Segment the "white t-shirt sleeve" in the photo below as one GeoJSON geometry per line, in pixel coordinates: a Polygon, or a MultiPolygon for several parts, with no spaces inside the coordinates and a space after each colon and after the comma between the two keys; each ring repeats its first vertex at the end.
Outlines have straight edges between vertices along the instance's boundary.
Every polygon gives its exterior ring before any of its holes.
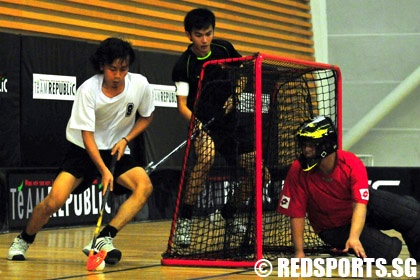
{"type": "Polygon", "coordinates": [[[66,136],[67,140],[79,146],[84,148],[83,140],[81,133],[82,130],[89,131],[95,131],[95,124],[96,126],[95,117],[95,98],[94,93],[91,89],[92,80],[96,80],[96,76],[88,81],[81,85],[77,91],[73,104],[72,108],[71,115],[67,124],[66,132],[66,136]]]}
{"type": "Polygon", "coordinates": [[[87,91],[82,89],[77,92],[74,102],[71,116],[69,122],[69,127],[72,129],[82,130],[89,131],[95,131],[95,104],[94,97],[87,91]]]}
{"type": "Polygon", "coordinates": [[[189,92],[189,84],[187,82],[183,82],[180,81],[176,82],[175,81],[176,91],[176,95],[179,96],[188,96],[189,92]]]}
{"type": "Polygon", "coordinates": [[[143,94],[141,95],[142,97],[139,106],[137,110],[141,117],[148,117],[152,114],[155,109],[154,104],[152,89],[150,85],[146,79],[146,83],[143,89],[143,94]]]}

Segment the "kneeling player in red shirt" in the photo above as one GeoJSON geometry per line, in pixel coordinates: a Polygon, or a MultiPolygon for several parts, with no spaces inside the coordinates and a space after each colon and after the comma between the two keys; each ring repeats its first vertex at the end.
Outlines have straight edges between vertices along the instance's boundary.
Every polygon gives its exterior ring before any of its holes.
{"type": "Polygon", "coordinates": [[[381,190],[369,189],[366,167],[353,153],[337,149],[337,136],[336,129],[331,119],[327,117],[320,116],[304,122],[297,132],[297,140],[301,152],[298,159],[293,163],[287,175],[284,186],[280,196],[278,211],[283,214],[291,217],[291,224],[292,238],[295,249],[295,258],[305,258],[303,234],[306,213],[314,230],[324,242],[344,252],[350,252],[359,257],[384,258],[389,264],[393,258],[397,258],[401,251],[402,243],[398,238],[387,235],[380,230],[393,229],[401,233],[410,253],[415,259],[420,260],[420,203],[412,197],[404,196],[381,190]]]}

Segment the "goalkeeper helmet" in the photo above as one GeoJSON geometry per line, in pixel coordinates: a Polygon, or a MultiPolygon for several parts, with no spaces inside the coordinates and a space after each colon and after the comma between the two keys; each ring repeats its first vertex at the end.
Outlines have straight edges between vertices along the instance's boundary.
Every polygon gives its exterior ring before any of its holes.
{"type": "Polygon", "coordinates": [[[337,134],[336,129],[332,121],[329,117],[319,116],[312,119],[305,121],[299,128],[297,132],[297,142],[300,149],[300,154],[298,158],[304,171],[308,171],[315,167],[320,161],[328,155],[336,151],[338,146],[337,142],[337,134]],[[303,147],[309,143],[314,145],[315,151],[315,156],[308,158],[303,154],[303,147]]]}

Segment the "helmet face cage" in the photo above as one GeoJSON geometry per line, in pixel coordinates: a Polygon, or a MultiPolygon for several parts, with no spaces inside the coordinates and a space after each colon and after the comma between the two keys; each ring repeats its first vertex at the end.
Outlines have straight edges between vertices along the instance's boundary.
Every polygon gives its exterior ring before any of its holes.
{"type": "Polygon", "coordinates": [[[315,167],[320,161],[328,155],[336,151],[338,146],[337,141],[337,135],[335,127],[332,121],[329,117],[320,116],[304,122],[298,130],[297,133],[297,141],[300,154],[298,158],[304,171],[308,171],[315,167]],[[315,149],[315,156],[312,158],[307,158],[303,155],[302,150],[305,143],[310,143],[314,145],[315,149]]]}

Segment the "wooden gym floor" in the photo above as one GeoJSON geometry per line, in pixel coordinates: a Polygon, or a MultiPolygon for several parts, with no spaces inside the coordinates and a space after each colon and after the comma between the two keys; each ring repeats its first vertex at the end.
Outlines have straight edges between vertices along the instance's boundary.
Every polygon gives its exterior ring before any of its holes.
{"type": "MultiPolygon", "coordinates": [[[[3,259],[0,263],[0,279],[101,279],[193,279],[262,279],[257,276],[252,268],[224,268],[165,266],[161,266],[161,254],[166,250],[171,221],[154,221],[129,224],[122,230],[114,241],[114,245],[123,252],[123,257],[120,263],[114,266],[108,265],[102,272],[87,272],[86,267],[87,258],[80,250],[91,240],[94,229],[94,224],[90,227],[81,227],[61,229],[47,229],[40,232],[34,244],[28,249],[26,261],[10,261],[6,259],[9,246],[13,239],[18,233],[14,232],[0,235],[0,253],[3,259]]],[[[408,257],[407,249],[403,245],[403,251],[400,257],[404,259],[408,257]]],[[[272,276],[265,279],[279,279],[275,266],[272,276]]],[[[334,272],[332,279],[342,279],[334,272]]],[[[417,277],[411,278],[406,277],[401,279],[414,279],[417,277]]],[[[305,279],[303,278],[288,278],[292,279],[305,279]]]]}

